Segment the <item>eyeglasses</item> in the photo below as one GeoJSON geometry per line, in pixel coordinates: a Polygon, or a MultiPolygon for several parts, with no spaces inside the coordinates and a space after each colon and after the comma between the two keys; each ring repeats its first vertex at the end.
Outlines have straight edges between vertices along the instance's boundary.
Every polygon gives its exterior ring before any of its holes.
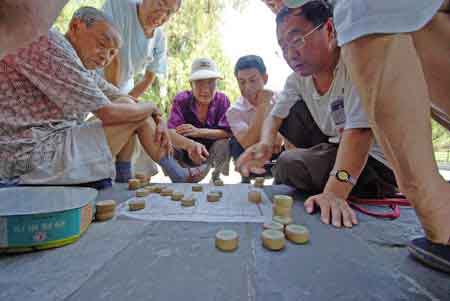
{"type": "Polygon", "coordinates": [[[307,33],[305,35],[297,37],[291,43],[287,43],[286,47],[293,48],[301,48],[305,45],[306,41],[306,38],[312,34],[325,24],[326,23],[321,23],[321,24],[317,26],[307,33]]]}

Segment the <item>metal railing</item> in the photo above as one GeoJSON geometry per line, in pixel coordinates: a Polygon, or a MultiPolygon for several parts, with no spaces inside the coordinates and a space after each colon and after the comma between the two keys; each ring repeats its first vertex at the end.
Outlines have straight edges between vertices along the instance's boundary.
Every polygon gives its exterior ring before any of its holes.
{"type": "Polygon", "coordinates": [[[449,164],[450,166],[450,150],[438,150],[440,151],[435,151],[435,157],[436,161],[440,164],[449,164]]]}

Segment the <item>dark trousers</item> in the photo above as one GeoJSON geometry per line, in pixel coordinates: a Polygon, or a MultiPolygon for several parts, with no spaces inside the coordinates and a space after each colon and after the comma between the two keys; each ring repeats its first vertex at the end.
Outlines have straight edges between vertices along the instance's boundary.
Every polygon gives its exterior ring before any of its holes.
{"type": "Polygon", "coordinates": [[[229,139],[230,154],[234,161],[237,161],[238,159],[242,154],[245,150],[240,144],[237,139],[234,136],[229,139]]]}
{"type": "MultiPolygon", "coordinates": [[[[279,132],[290,142],[298,148],[286,151],[281,154],[272,170],[276,183],[290,185],[307,192],[314,193],[321,193],[325,186],[335,163],[337,153],[338,145],[334,144],[328,142],[329,137],[324,135],[313,119],[304,101],[300,100],[291,108],[289,116],[284,120],[279,132]]],[[[380,198],[390,196],[397,192],[397,186],[394,174],[392,170],[374,158],[370,157],[351,194],[360,197],[367,197],[380,198]]]]}

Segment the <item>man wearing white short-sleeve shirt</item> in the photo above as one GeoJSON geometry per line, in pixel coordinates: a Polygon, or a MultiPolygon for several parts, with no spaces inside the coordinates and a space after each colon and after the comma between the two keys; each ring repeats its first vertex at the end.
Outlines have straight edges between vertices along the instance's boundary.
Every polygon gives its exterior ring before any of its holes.
{"type": "MultiPolygon", "coordinates": [[[[241,95],[231,107],[227,110],[227,119],[234,136],[230,140],[230,154],[236,162],[239,157],[246,149],[259,141],[263,122],[273,106],[275,98],[273,93],[264,91],[264,87],[268,80],[268,76],[266,67],[262,58],[256,55],[247,55],[239,58],[235,66],[234,73],[240,89],[241,95]]],[[[279,136],[275,145],[274,156],[272,159],[276,159],[281,150],[283,141],[281,136],[279,136]]],[[[250,183],[250,177],[242,177],[242,183],[250,183]]],[[[265,167],[270,173],[270,164],[265,167]]]]}
{"type": "MultiPolygon", "coordinates": [[[[167,70],[167,55],[166,38],[161,26],[168,21],[173,14],[180,8],[181,0],[107,0],[102,8],[105,13],[111,16],[120,30],[124,42],[119,54],[104,71],[105,78],[120,89],[122,93],[126,93],[137,99],[151,86],[155,79],[156,75],[165,75],[167,70]],[[142,79],[135,84],[134,78],[138,73],[143,73],[142,79]]],[[[141,146],[132,140],[116,159],[116,181],[125,182],[131,177],[131,164],[133,163],[135,172],[139,172],[151,176],[157,173],[156,165],[142,150],[141,146]],[[128,160],[132,157],[132,163],[128,160]]]]}
{"type": "Polygon", "coordinates": [[[312,214],[315,205],[320,206],[322,222],[339,227],[351,227],[357,223],[356,216],[345,200],[351,195],[381,197],[397,192],[394,175],[374,139],[360,100],[356,93],[340,57],[340,50],[336,44],[331,8],[322,1],[312,1],[300,8],[292,9],[283,8],[277,17],[277,35],[285,58],[289,65],[295,72],[287,80],[284,90],[280,94],[270,116],[265,120],[260,142],[246,151],[238,161],[238,167],[245,174],[249,171],[259,170],[263,163],[272,155],[271,151],[274,139],[279,132],[298,148],[282,152],[272,172],[276,182],[290,185],[304,191],[318,194],[305,201],[305,209],[312,214]]]}

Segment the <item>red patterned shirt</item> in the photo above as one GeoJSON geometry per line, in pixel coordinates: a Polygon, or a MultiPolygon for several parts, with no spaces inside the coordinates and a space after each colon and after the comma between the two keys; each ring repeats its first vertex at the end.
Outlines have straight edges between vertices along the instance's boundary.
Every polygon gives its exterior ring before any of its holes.
{"type": "Polygon", "coordinates": [[[48,159],[61,144],[68,128],[83,123],[88,113],[96,110],[109,103],[109,99],[119,96],[120,92],[95,72],[87,70],[83,65],[76,52],[68,40],[59,32],[51,30],[47,36],[43,36],[26,48],[20,49],[16,54],[7,56],[0,60],[0,178],[13,178],[28,172],[30,168],[30,162],[40,161],[48,159]]]}

